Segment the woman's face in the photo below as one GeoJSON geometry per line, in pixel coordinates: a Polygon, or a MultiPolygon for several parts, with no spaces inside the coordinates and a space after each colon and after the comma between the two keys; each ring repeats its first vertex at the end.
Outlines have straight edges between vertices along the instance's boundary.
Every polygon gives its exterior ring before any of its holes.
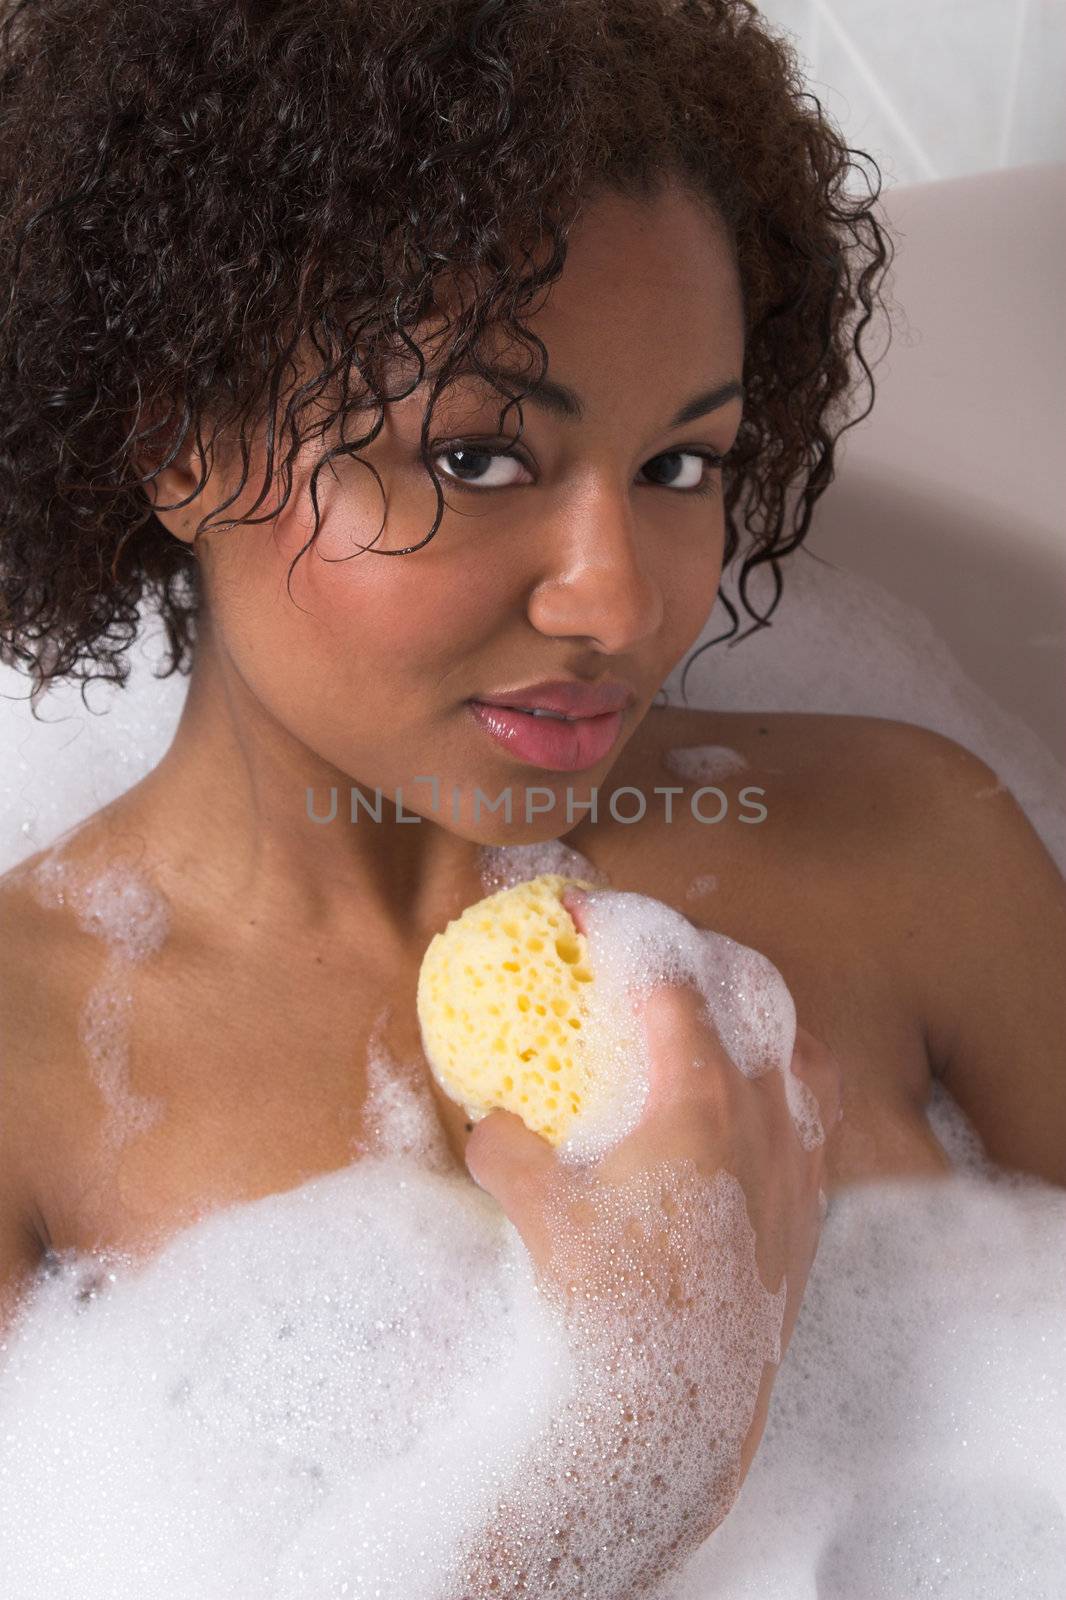
{"type": "MultiPolygon", "coordinates": [[[[292,497],[275,522],[209,534],[199,543],[214,649],[228,682],[227,700],[269,737],[337,769],[331,776],[312,761],[307,782],[357,783],[473,841],[518,843],[558,836],[589,815],[580,805],[606,778],[673,667],[689,650],[709,615],[720,577],[724,532],[721,472],[699,455],[729,451],[739,426],[742,400],[735,394],[697,419],[670,425],[686,403],[742,377],[742,305],[730,241],[708,210],[672,187],[651,204],[611,196],[591,204],[573,233],[565,270],[527,323],[548,347],[548,375],[580,398],[580,418],[527,397],[522,441],[503,454],[518,418],[512,407],[499,433],[500,393],[472,378],[463,378],[439,398],[430,437],[446,503],[438,533],[418,551],[388,558],[373,552],[420,544],[435,519],[438,501],[418,455],[426,387],[387,408],[383,431],[360,452],[379,474],[387,506],[370,471],[346,457],[317,477],[322,531],[287,580],[289,565],[314,526],[307,482],[324,442],[311,441],[297,465],[292,497]],[[613,746],[590,766],[563,771],[518,757],[483,727],[468,702],[554,679],[620,683],[633,693],[613,746]],[[510,788],[513,822],[488,807],[510,788]],[[528,816],[526,787],[538,785],[537,812],[528,816]]],[[[184,535],[241,480],[237,474],[167,523],[184,535]]],[[[263,480],[254,457],[248,489],[224,516],[249,508],[263,480]]],[[[367,430],[349,421],[348,440],[367,430]]],[[[502,344],[491,355],[508,366],[502,344]]]]}

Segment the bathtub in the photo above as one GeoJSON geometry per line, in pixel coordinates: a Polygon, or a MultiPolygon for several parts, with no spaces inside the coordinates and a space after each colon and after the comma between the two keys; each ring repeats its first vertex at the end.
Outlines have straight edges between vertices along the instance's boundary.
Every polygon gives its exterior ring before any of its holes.
{"type": "Polygon", "coordinates": [[[898,332],[876,373],[877,399],[871,416],[844,435],[838,477],[815,511],[808,548],[823,559],[873,579],[929,616],[971,678],[1036,732],[1060,761],[1066,760],[1066,534],[1062,486],[1063,430],[1066,416],[1066,164],[1036,165],[888,190],[883,205],[897,246],[891,289],[900,309],[898,332]]]}
{"type": "MultiPolygon", "coordinates": [[[[887,289],[896,331],[887,346],[883,334],[867,352],[877,387],[874,411],[841,438],[836,478],[817,504],[806,543],[782,564],[783,592],[769,628],[701,652],[687,676],[687,704],[728,710],[820,712],[887,717],[934,729],[979,754],[1011,790],[1066,876],[1066,546],[1059,479],[1062,419],[1066,416],[1066,166],[1049,164],[888,190],[884,207],[897,249],[887,289]]],[[[697,646],[728,632],[729,614],[718,600],[697,646]]],[[[752,599],[764,612],[773,595],[765,565],[752,574],[752,599]]],[[[738,600],[736,560],[722,577],[745,629],[751,620],[738,600]]],[[[683,704],[681,663],[664,685],[671,702],[683,704]]]]}

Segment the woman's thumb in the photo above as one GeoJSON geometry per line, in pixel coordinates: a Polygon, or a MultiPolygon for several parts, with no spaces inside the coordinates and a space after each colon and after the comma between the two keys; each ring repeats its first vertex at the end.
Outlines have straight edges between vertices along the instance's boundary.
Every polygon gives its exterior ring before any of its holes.
{"type": "Polygon", "coordinates": [[[509,1111],[495,1109],[477,1122],[466,1143],[465,1160],[470,1175],[479,1186],[497,1200],[512,1221],[519,1227],[526,1218],[530,1201],[542,1203],[554,1178],[558,1163],[552,1147],[544,1138],[530,1130],[519,1116],[509,1111]]]}
{"type": "Polygon", "coordinates": [[[588,932],[587,914],[588,896],[586,891],[574,884],[566,884],[561,897],[561,903],[570,916],[579,932],[587,936],[588,932]]]}

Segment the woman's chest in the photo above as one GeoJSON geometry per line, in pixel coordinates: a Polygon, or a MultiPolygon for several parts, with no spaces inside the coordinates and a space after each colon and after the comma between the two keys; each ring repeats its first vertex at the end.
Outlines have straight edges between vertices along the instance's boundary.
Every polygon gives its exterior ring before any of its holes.
{"type": "MultiPolygon", "coordinates": [[[[468,1127],[462,1110],[436,1088],[422,1051],[414,1005],[414,973],[390,989],[377,988],[372,1002],[345,1011],[332,1032],[318,1033],[311,1049],[296,1004],[286,1028],[277,1009],[256,1020],[252,986],[242,1019],[231,1015],[224,1044],[213,1030],[190,1018],[177,1046],[172,1020],[132,1008],[124,1050],[112,1048],[110,1063],[85,1058],[84,1029],[78,1093],[66,1095],[38,1125],[38,1205],[52,1248],[150,1250],[212,1210],[294,1188],[321,1173],[336,1171],[379,1149],[421,1150],[430,1166],[461,1173],[468,1127]]],[[[923,1115],[930,1079],[921,1032],[878,952],[814,937],[796,942],[782,923],[741,923],[721,902],[716,915],[689,905],[692,918],[764,951],[783,970],[802,1024],[829,1044],[842,1064],[844,1119],[834,1138],[827,1165],[828,1191],[874,1178],[943,1173],[950,1165],[923,1115]]],[[[316,1011],[326,1000],[304,989],[304,1004],[316,1011]]]]}

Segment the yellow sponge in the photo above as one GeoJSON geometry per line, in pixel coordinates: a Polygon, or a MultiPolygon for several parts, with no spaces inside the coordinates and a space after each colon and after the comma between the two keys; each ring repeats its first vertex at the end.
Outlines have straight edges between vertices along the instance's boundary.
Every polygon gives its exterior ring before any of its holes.
{"type": "Polygon", "coordinates": [[[427,1062],[441,1088],[476,1121],[496,1107],[517,1113],[531,1129],[557,1146],[589,1099],[590,1084],[584,1046],[592,972],[587,959],[587,943],[560,898],[568,884],[591,889],[592,882],[546,873],[473,903],[430,941],[421,965],[417,989],[417,1010],[427,1062]]]}

